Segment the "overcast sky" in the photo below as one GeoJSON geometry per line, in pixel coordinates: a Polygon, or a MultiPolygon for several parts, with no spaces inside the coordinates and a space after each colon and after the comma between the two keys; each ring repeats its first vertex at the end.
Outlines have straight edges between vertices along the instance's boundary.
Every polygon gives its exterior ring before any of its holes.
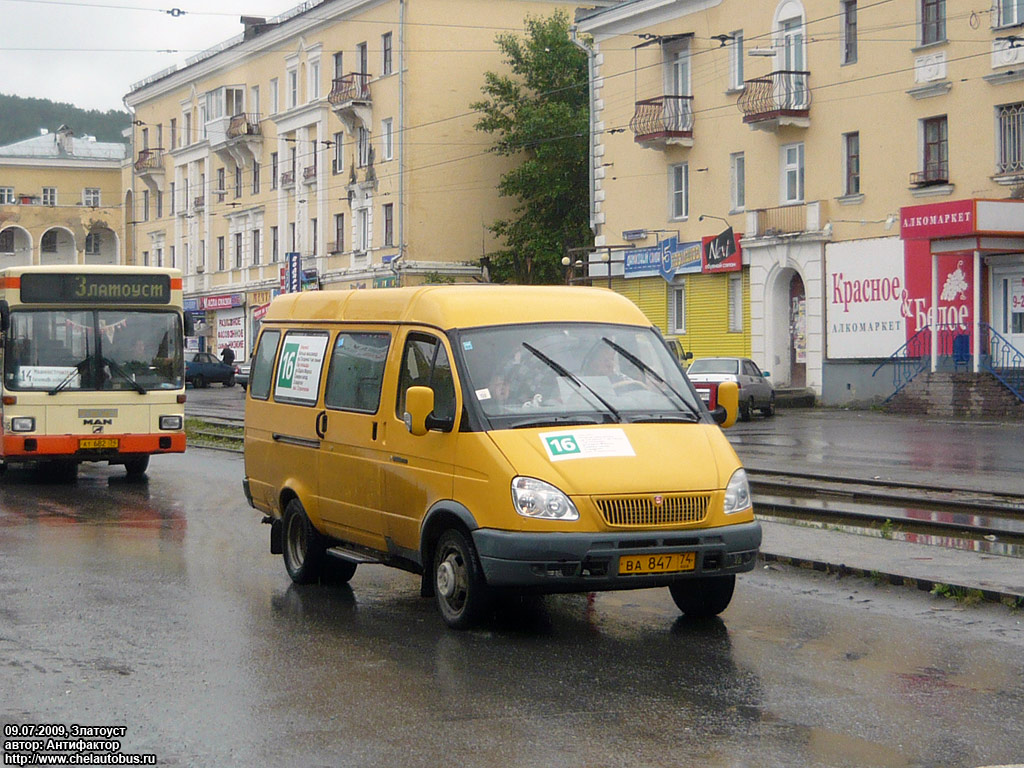
{"type": "Polygon", "coordinates": [[[0,0],[0,93],[68,102],[84,109],[124,109],[122,99],[134,83],[173,64],[182,64],[187,57],[241,33],[240,15],[274,17],[297,5],[300,0],[59,0],[0,0]],[[166,12],[176,9],[186,13],[174,16],[166,12]]]}

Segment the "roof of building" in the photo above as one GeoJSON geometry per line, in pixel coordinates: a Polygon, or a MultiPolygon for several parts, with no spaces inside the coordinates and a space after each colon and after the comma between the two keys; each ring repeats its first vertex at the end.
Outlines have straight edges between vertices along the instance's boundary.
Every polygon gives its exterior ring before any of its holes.
{"type": "Polygon", "coordinates": [[[76,137],[62,126],[57,132],[44,134],[0,147],[0,158],[105,160],[120,161],[127,156],[127,145],[113,142],[97,142],[94,137],[76,137]]]}

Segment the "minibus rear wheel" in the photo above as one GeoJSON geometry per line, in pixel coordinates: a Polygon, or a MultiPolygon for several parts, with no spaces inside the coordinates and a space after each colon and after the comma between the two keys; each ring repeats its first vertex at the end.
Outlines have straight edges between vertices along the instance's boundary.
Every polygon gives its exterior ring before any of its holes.
{"type": "Polygon", "coordinates": [[[471,540],[459,529],[451,528],[442,533],[435,548],[433,562],[434,591],[439,610],[445,623],[453,629],[467,629],[478,623],[490,604],[490,594],[483,578],[477,554],[471,540]]]}
{"type": "Polygon", "coordinates": [[[674,602],[683,614],[691,618],[706,618],[718,615],[727,608],[733,595],[735,584],[735,575],[728,575],[681,580],[669,585],[669,589],[674,602]]]}
{"type": "Polygon", "coordinates": [[[310,522],[299,499],[292,499],[286,506],[284,518],[283,545],[283,556],[286,569],[293,582],[301,584],[313,583],[319,579],[325,556],[325,544],[323,538],[310,522]]]}

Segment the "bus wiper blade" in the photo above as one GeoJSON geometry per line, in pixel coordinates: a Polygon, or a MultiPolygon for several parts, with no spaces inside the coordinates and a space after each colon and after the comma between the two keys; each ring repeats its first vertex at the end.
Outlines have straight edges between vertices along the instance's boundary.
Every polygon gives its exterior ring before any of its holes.
{"type": "Polygon", "coordinates": [[[52,389],[48,391],[48,395],[53,396],[60,392],[72,381],[76,374],[81,374],[80,367],[84,364],[89,363],[91,359],[91,355],[86,357],[74,365],[70,373],[52,389]]]}
{"type": "Polygon", "coordinates": [[[551,417],[531,419],[515,422],[509,425],[508,428],[515,429],[572,426],[585,426],[606,423],[603,419],[589,418],[585,418],[574,416],[551,416],[551,417]]]}
{"type": "Polygon", "coordinates": [[[661,387],[665,391],[671,392],[690,412],[699,417],[699,410],[682,396],[678,391],[667,382],[652,368],[639,358],[613,341],[606,337],[602,337],[602,341],[610,346],[619,354],[625,358],[632,364],[657,382],[661,387]]]}
{"type": "Polygon", "coordinates": [[[147,394],[147,390],[139,384],[117,363],[109,358],[103,357],[101,361],[107,364],[111,371],[119,376],[126,381],[139,393],[144,395],[147,394]]]}
{"type": "Polygon", "coordinates": [[[560,376],[566,378],[578,388],[587,390],[601,403],[608,412],[614,416],[615,420],[621,422],[622,418],[618,410],[613,407],[610,403],[595,390],[564,367],[528,343],[522,341],[522,346],[551,368],[560,376]]]}
{"type": "Polygon", "coordinates": [[[681,412],[674,414],[663,414],[659,415],[647,414],[629,418],[630,423],[699,423],[700,419],[695,415],[690,413],[681,412]]]}

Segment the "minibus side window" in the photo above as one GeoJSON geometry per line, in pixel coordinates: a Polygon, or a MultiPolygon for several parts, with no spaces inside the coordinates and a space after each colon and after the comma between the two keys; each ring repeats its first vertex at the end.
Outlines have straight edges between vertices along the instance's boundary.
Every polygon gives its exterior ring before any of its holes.
{"type": "Polygon", "coordinates": [[[401,419],[404,414],[406,393],[410,386],[428,386],[434,390],[434,417],[441,421],[453,422],[455,412],[455,390],[450,361],[445,348],[438,338],[424,334],[414,333],[408,336],[403,356],[396,407],[396,416],[401,419]]]}
{"type": "Polygon", "coordinates": [[[264,400],[268,399],[272,380],[273,366],[281,331],[268,331],[264,332],[260,339],[252,364],[249,387],[252,397],[264,400]]]}
{"type": "Polygon", "coordinates": [[[328,408],[374,413],[378,410],[390,338],[388,333],[340,332],[336,338],[331,358],[326,387],[325,404],[328,408]]]}

